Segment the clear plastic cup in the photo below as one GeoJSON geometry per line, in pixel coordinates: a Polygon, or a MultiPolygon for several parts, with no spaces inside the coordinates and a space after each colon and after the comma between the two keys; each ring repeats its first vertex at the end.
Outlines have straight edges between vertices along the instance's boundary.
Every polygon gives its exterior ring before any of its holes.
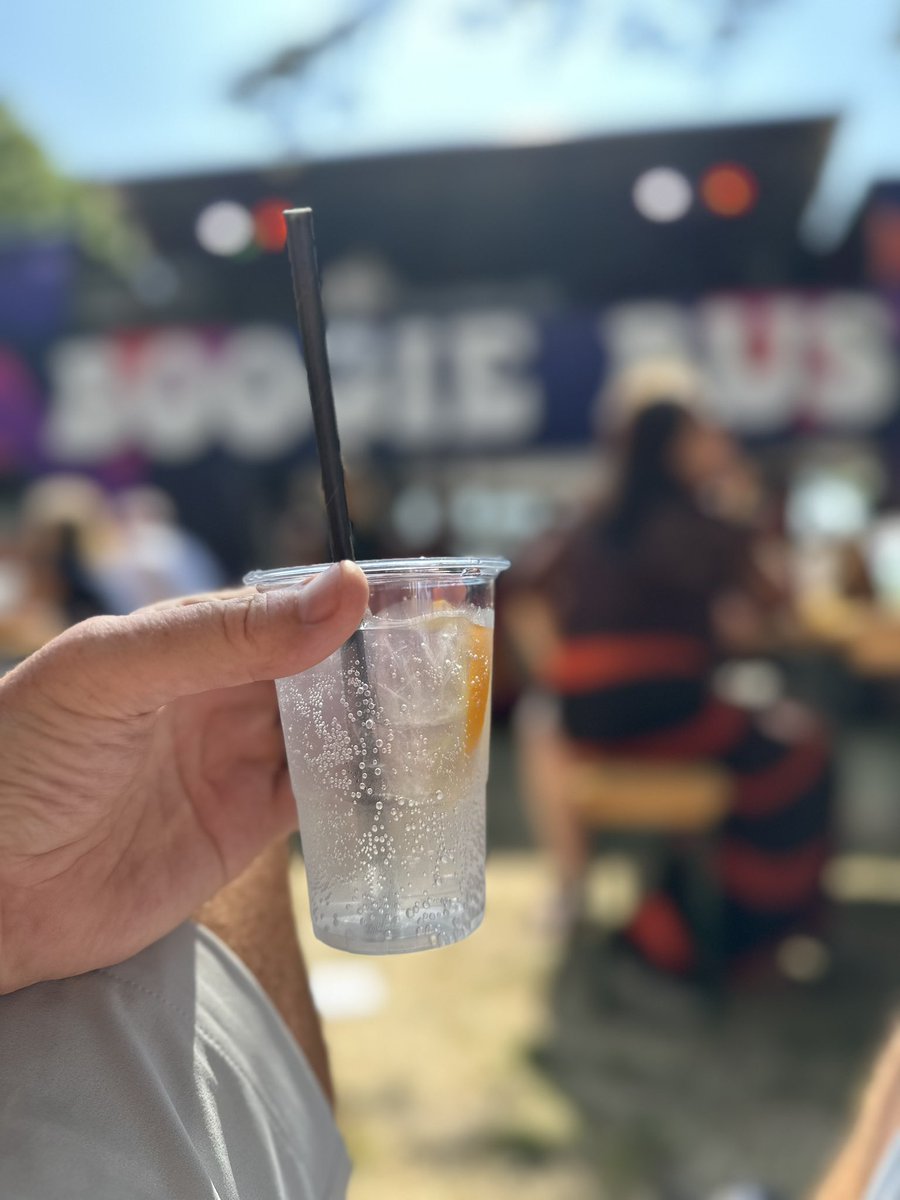
{"type": "MultiPolygon", "coordinates": [[[[305,672],[276,681],[290,774],[297,803],[314,931],[321,941],[348,951],[371,954],[398,953],[448,945],[474,932],[484,914],[485,798],[489,751],[494,582],[509,563],[498,557],[361,561],[370,589],[369,606],[359,631],[336,653],[305,672]]],[[[297,586],[324,569],[324,565],[251,573],[244,581],[264,589],[297,586]]]]}

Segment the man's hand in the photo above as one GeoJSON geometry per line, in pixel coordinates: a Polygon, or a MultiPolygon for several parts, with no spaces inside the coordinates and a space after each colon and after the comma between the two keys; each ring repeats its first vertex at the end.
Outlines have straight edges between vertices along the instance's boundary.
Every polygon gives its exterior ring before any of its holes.
{"type": "Polygon", "coordinates": [[[336,650],[359,625],[367,601],[367,584],[360,569],[344,562],[302,588],[191,601],[144,610],[126,617],[95,618],[72,628],[0,680],[0,993],[37,981],[73,975],[122,960],[168,932],[245,867],[270,842],[296,823],[272,679],[304,670],[336,650]]]}

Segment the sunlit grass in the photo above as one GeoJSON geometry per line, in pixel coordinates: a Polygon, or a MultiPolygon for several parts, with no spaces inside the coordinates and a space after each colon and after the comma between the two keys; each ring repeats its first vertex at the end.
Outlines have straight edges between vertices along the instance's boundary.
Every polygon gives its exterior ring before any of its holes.
{"type": "MultiPolygon", "coordinates": [[[[532,1064],[530,1049],[543,1037],[546,1019],[546,986],[558,952],[552,940],[541,933],[537,915],[548,885],[541,865],[533,855],[498,855],[489,867],[487,917],[481,929],[465,942],[437,951],[367,960],[382,977],[388,991],[381,1009],[366,1017],[325,1021],[336,1087],[340,1098],[339,1121],[356,1165],[350,1200],[391,1200],[408,1196],[423,1200],[457,1200],[488,1196],[493,1200],[602,1200],[580,1152],[583,1133],[576,1110],[532,1064]]],[[[301,865],[296,868],[298,923],[311,966],[359,962],[312,939],[301,865]]]]}

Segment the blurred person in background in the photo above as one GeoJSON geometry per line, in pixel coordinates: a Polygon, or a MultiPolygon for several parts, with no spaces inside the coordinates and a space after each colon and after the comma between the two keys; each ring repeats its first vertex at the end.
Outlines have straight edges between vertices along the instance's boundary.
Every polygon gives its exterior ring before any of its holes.
{"type": "Polygon", "coordinates": [[[270,543],[268,559],[276,565],[307,565],[325,561],[328,556],[328,545],[318,481],[313,471],[296,471],[289,480],[286,499],[276,514],[269,531],[270,543]]]}
{"type": "MultiPolygon", "coordinates": [[[[294,473],[289,482],[285,502],[272,525],[270,559],[277,565],[307,565],[327,561],[330,555],[323,517],[321,487],[317,472],[304,469],[294,473]]],[[[391,522],[392,489],[389,478],[373,464],[352,464],[347,467],[345,478],[357,560],[374,560],[397,556],[397,539],[392,535],[391,522]]]]}
{"type": "MultiPolygon", "coordinates": [[[[541,702],[527,704],[520,727],[521,772],[537,836],[551,853],[559,879],[559,921],[566,922],[579,914],[592,839],[565,796],[564,755],[585,755],[666,763],[698,761],[722,764],[735,779],[730,809],[718,833],[716,871],[724,905],[721,949],[731,963],[773,946],[791,931],[818,923],[821,904],[820,879],[828,848],[829,753],[812,717],[799,718],[796,707],[753,715],[715,696],[710,675],[722,645],[758,648],[779,629],[785,597],[755,555],[754,513],[758,494],[753,475],[735,444],[676,389],[674,397],[654,389],[630,406],[617,440],[613,486],[607,498],[590,506],[570,527],[545,537],[514,568],[505,618],[540,690],[541,702]]],[[[699,967],[704,949],[689,919],[684,872],[674,860],[656,891],[646,897],[626,931],[627,942],[646,961],[667,972],[688,976],[699,967]]]]}
{"type": "Polygon", "coordinates": [[[223,571],[203,542],[178,526],[174,504],[162,490],[148,486],[129,489],[112,502],[95,482],[81,476],[57,475],[40,480],[30,487],[23,504],[23,549],[32,584],[32,601],[56,611],[58,630],[94,615],[125,613],[173,596],[214,590],[225,583],[223,571]]]}
{"type": "Polygon", "coordinates": [[[346,477],[348,500],[353,526],[353,535],[357,558],[361,560],[375,560],[394,556],[395,547],[390,525],[391,491],[386,475],[372,464],[351,466],[346,477]]]}
{"type": "Polygon", "coordinates": [[[858,1111],[847,1136],[813,1200],[895,1200],[900,1194],[900,1028],[895,1028],[880,1051],[859,1101],[858,1111]]]}
{"type": "Polygon", "coordinates": [[[39,480],[30,486],[23,499],[21,541],[23,558],[30,581],[28,604],[52,614],[49,621],[55,632],[89,617],[110,611],[112,600],[104,581],[109,566],[119,550],[119,533],[115,519],[103,490],[89,478],[72,475],[55,475],[39,480]]]}
{"type": "Polygon", "coordinates": [[[217,590],[226,582],[223,569],[205,543],[178,525],[176,508],[170,497],[158,487],[143,486],[126,490],[117,497],[115,509],[118,519],[119,540],[117,553],[104,565],[103,582],[112,613],[126,613],[174,596],[217,590]]]}

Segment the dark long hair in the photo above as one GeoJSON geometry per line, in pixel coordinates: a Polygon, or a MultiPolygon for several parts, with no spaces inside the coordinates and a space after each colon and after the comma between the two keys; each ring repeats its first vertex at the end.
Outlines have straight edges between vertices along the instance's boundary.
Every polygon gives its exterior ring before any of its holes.
{"type": "Polygon", "coordinates": [[[694,417],[684,405],[674,400],[660,399],[640,408],[623,433],[613,493],[602,511],[600,527],[605,541],[618,549],[625,549],[631,544],[647,520],[663,506],[691,504],[691,496],[687,487],[676,476],[672,459],[674,443],[694,421],[694,417]]]}

